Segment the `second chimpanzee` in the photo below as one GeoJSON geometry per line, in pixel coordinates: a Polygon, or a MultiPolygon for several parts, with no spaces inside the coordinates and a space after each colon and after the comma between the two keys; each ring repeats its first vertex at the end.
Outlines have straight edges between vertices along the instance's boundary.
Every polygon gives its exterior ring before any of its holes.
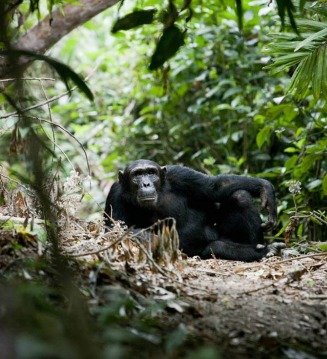
{"type": "Polygon", "coordinates": [[[263,234],[263,229],[276,225],[276,205],[274,189],[271,183],[263,179],[232,175],[209,176],[186,167],[180,166],[168,166],[162,167],[153,161],[145,160],[136,160],[119,173],[119,181],[114,183],[106,200],[105,215],[106,226],[111,226],[111,219],[124,221],[128,227],[132,227],[136,230],[149,227],[158,220],[170,217],[175,218],[177,229],[180,239],[180,249],[189,256],[199,255],[203,259],[214,257],[226,259],[249,261],[259,260],[265,256],[274,254],[278,249],[278,245],[265,245],[263,234]],[[259,212],[253,202],[252,197],[260,197],[262,206],[268,210],[268,223],[262,223],[259,212]]]}

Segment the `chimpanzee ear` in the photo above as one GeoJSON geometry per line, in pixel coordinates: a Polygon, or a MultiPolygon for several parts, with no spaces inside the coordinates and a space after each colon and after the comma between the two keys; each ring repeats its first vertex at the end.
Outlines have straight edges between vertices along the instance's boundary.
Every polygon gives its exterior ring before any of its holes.
{"type": "Polygon", "coordinates": [[[163,166],[159,169],[161,170],[160,173],[161,182],[163,183],[165,181],[167,168],[165,167],[167,166],[163,166]]]}
{"type": "Polygon", "coordinates": [[[119,170],[118,174],[118,178],[120,183],[123,183],[123,171],[119,170]]]}

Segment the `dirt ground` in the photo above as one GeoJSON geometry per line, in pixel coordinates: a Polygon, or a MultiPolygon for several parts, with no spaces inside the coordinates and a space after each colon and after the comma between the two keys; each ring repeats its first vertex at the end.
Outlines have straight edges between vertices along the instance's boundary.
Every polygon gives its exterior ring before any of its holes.
{"type": "Polygon", "coordinates": [[[233,356],[257,358],[272,357],[279,357],[305,359],[327,357],[327,255],[321,255],[314,256],[304,256],[292,259],[270,258],[258,263],[245,264],[240,262],[217,260],[204,260],[188,259],[183,270],[183,277],[189,296],[184,298],[194,308],[188,312],[193,314],[193,320],[186,325],[190,330],[203,335],[223,345],[226,350],[232,352],[233,356]]]}
{"type": "MultiPolygon", "coordinates": [[[[106,286],[101,283],[100,275],[106,275],[106,268],[111,268],[109,272],[121,273],[123,280],[117,279],[113,286],[119,286],[142,299],[150,298],[165,304],[166,311],[162,314],[164,320],[174,325],[183,325],[194,338],[204,338],[207,343],[216,345],[223,350],[222,358],[271,358],[302,359],[327,358],[327,253],[317,253],[288,258],[275,257],[252,263],[246,263],[216,259],[204,260],[197,258],[175,258],[174,250],[171,258],[166,259],[166,266],[160,267],[146,249],[135,249],[135,242],[124,241],[119,230],[115,236],[112,235],[108,246],[108,237],[95,235],[76,236],[64,243],[64,249],[77,260],[84,278],[93,278],[94,294],[92,301],[98,304],[102,299],[102,291],[106,286]],[[169,262],[173,257],[176,262],[169,262]],[[92,263],[97,263],[97,270],[92,263]]],[[[13,235],[13,232],[2,232],[0,243],[0,267],[2,275],[15,267],[21,258],[43,256],[44,247],[33,235],[13,235]]],[[[111,277],[108,282],[113,283],[111,277]]]]}

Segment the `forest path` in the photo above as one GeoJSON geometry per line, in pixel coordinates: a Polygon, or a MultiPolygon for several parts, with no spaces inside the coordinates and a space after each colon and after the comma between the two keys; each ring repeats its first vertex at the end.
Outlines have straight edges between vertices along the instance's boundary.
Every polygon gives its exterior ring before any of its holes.
{"type": "Polygon", "coordinates": [[[300,358],[305,359],[327,357],[327,254],[322,254],[315,256],[303,256],[296,258],[284,260],[274,257],[258,263],[247,263],[219,260],[209,260],[203,261],[193,258],[187,260],[187,264],[182,271],[187,294],[186,299],[193,307],[193,320],[186,325],[190,330],[208,337],[222,345],[227,351],[232,350],[234,356],[257,358],[266,357],[268,352],[270,357],[300,358]]]}

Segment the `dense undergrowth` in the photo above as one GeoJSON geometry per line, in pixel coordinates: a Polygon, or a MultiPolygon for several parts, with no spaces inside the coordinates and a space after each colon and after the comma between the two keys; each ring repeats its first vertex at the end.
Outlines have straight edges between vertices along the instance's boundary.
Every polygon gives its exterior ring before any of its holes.
{"type": "MultiPolygon", "coordinates": [[[[280,32],[280,20],[274,7],[262,2],[243,2],[243,13],[234,3],[218,4],[214,1],[186,3],[187,17],[183,11],[176,12],[171,0],[168,4],[151,1],[138,2],[138,6],[157,6],[159,16],[153,24],[113,35],[109,33],[115,20],[134,9],[134,2],[122,2],[122,7],[110,9],[70,34],[51,49],[51,56],[65,63],[36,53],[13,51],[13,43],[53,6],[62,6],[64,2],[47,1],[38,9],[39,1],[5,1],[0,4],[0,118],[1,122],[0,143],[0,267],[2,279],[0,285],[0,353],[5,357],[31,358],[162,357],[215,358],[221,354],[221,348],[207,346],[205,335],[199,338],[187,332],[182,322],[166,313],[187,313],[194,319],[199,313],[178,300],[182,292],[178,270],[173,271],[174,266],[191,264],[180,259],[170,267],[169,257],[163,256],[164,271],[159,257],[158,263],[137,243],[138,263],[131,260],[135,245],[124,241],[119,228],[112,239],[117,245],[113,253],[102,247],[108,240],[102,232],[101,214],[108,185],[115,177],[117,169],[137,158],[153,159],[161,164],[181,163],[210,174],[225,173],[247,174],[270,179],[276,187],[279,206],[279,227],[271,237],[283,238],[298,254],[327,249],[324,243],[327,233],[327,181],[326,40],[326,5],[321,1],[296,6],[297,34],[293,25],[280,32]],[[178,51],[161,69],[151,72],[148,67],[158,40],[169,21],[179,36],[183,33],[185,45],[174,49],[178,51]],[[88,184],[81,188],[79,173],[89,175],[88,184]],[[93,259],[82,263],[74,257],[86,255],[85,250],[93,259]],[[22,65],[28,58],[36,62],[26,70],[22,65]],[[63,184],[60,179],[72,171],[72,176],[63,184]],[[84,81],[72,69],[83,74],[84,81]],[[77,217],[92,219],[89,223],[77,217]],[[239,27],[242,12],[243,28],[239,27]]],[[[298,270],[286,285],[300,280],[303,274],[325,267],[320,261],[298,270]]],[[[318,297],[324,288],[319,279],[311,286],[318,297]]],[[[287,276],[284,272],[271,271],[269,277],[287,276]]],[[[317,332],[323,335],[325,329],[318,327],[317,332]]],[[[218,297],[219,304],[224,303],[224,297],[218,297]]]]}

